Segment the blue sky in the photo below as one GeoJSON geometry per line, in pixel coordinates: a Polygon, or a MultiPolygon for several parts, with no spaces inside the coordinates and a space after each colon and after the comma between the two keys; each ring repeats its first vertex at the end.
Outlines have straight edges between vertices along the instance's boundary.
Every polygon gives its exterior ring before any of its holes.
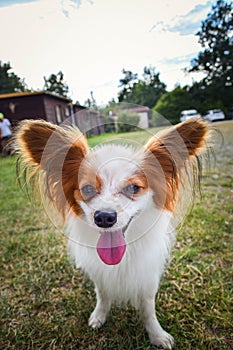
{"type": "Polygon", "coordinates": [[[5,7],[17,4],[24,4],[26,3],[38,1],[39,0],[1,0],[0,3],[0,7],[5,7]]]}
{"type": "Polygon", "coordinates": [[[117,96],[119,80],[122,76],[122,69],[128,69],[140,75],[144,66],[155,66],[162,80],[170,91],[177,84],[191,84],[192,79],[199,79],[200,75],[188,75],[184,73],[184,68],[188,67],[192,58],[196,57],[201,48],[195,33],[200,29],[201,21],[205,19],[215,1],[203,0],[121,0],[0,0],[0,28],[1,34],[0,59],[4,62],[10,61],[15,73],[24,78],[29,87],[35,89],[42,89],[44,76],[48,77],[52,73],[56,73],[61,70],[70,89],[71,98],[82,103],[89,97],[92,90],[99,105],[106,103],[112,98],[117,96]]]}

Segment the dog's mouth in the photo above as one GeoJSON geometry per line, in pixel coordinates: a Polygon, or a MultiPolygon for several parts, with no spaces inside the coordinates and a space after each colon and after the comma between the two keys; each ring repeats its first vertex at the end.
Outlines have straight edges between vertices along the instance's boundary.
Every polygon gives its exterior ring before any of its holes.
{"type": "Polygon", "coordinates": [[[97,252],[100,258],[105,264],[110,265],[115,265],[120,263],[124,255],[126,250],[125,233],[128,228],[129,225],[133,218],[134,217],[131,217],[127,224],[127,225],[122,228],[118,228],[115,230],[108,230],[100,231],[100,235],[99,239],[97,243],[97,252]]]}

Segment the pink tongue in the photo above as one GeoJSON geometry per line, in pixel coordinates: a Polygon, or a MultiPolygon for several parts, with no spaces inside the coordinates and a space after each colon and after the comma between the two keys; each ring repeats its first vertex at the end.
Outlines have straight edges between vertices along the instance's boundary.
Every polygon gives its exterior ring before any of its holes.
{"type": "Polygon", "coordinates": [[[99,256],[104,263],[110,265],[115,265],[119,263],[121,261],[126,249],[126,244],[124,239],[123,234],[121,229],[114,231],[105,231],[100,234],[100,237],[97,244],[97,251],[99,256]]]}

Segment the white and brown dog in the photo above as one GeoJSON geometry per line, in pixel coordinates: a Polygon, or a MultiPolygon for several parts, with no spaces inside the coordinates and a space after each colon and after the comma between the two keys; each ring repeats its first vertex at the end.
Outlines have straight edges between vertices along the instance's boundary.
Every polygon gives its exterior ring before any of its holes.
{"type": "Polygon", "coordinates": [[[68,235],[68,249],[78,268],[82,269],[95,284],[97,304],[89,320],[89,325],[94,328],[102,326],[105,322],[112,303],[129,302],[139,310],[150,339],[151,343],[169,350],[173,345],[173,337],[163,330],[158,321],[155,312],[155,296],[158,290],[160,280],[166,266],[175,235],[174,218],[182,196],[185,196],[186,185],[194,175],[198,175],[199,157],[206,147],[208,128],[202,119],[191,119],[169,129],[157,136],[152,137],[145,146],[137,150],[127,145],[107,144],[90,150],[85,138],[77,129],[60,127],[43,121],[26,121],[21,123],[16,135],[16,142],[20,156],[26,168],[32,169],[33,174],[39,174],[44,196],[53,204],[64,220],[65,229],[68,235]]]}

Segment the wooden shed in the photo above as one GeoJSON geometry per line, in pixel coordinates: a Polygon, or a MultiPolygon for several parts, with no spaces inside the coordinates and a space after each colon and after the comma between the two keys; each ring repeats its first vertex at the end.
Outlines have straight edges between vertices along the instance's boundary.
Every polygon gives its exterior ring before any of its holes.
{"type": "Polygon", "coordinates": [[[0,95],[0,110],[4,115],[5,117],[9,119],[13,126],[17,125],[21,121],[25,119],[42,119],[58,125],[68,120],[70,123],[79,127],[81,131],[90,135],[97,135],[105,131],[102,125],[102,119],[98,112],[89,111],[83,106],[77,104],[73,104],[70,99],[45,91],[38,91],[36,92],[25,92],[5,94],[0,95]]]}

